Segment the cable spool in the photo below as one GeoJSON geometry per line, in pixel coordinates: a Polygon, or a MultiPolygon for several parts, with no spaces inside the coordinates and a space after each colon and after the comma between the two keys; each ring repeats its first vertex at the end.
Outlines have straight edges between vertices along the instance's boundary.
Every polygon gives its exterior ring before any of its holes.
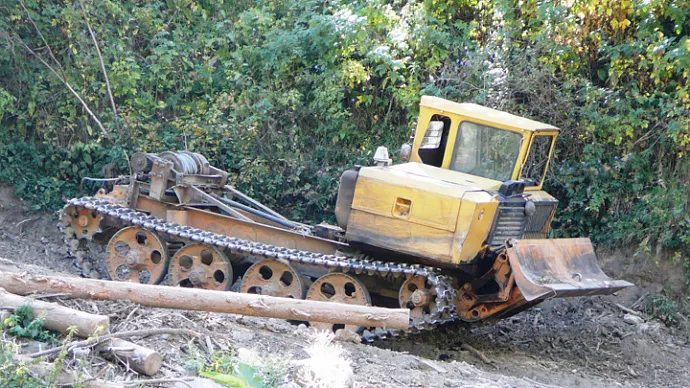
{"type": "Polygon", "coordinates": [[[162,159],[167,160],[173,163],[173,167],[176,171],[184,174],[195,175],[201,174],[206,176],[209,172],[210,166],[207,160],[202,155],[187,151],[176,152],[170,151],[166,151],[158,154],[158,157],[162,159]]]}
{"type": "Polygon", "coordinates": [[[147,154],[143,152],[134,152],[130,158],[129,164],[133,172],[147,172],[151,170],[152,166],[152,162],[147,158],[147,154]]]}
{"type": "Polygon", "coordinates": [[[196,153],[189,151],[181,151],[178,153],[187,155],[192,157],[196,162],[199,169],[199,174],[206,175],[210,174],[210,164],[206,158],[202,154],[196,153]]]}

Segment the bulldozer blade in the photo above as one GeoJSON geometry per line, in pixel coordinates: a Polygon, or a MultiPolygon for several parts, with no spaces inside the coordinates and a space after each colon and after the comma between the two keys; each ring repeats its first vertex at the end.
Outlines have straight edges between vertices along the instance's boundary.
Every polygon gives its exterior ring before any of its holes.
{"type": "Polygon", "coordinates": [[[509,261],[515,275],[517,285],[527,301],[552,297],[567,297],[611,294],[619,290],[634,285],[625,281],[611,279],[599,268],[592,244],[588,238],[574,238],[572,239],[540,239],[514,240],[512,246],[507,249],[509,261]]]}

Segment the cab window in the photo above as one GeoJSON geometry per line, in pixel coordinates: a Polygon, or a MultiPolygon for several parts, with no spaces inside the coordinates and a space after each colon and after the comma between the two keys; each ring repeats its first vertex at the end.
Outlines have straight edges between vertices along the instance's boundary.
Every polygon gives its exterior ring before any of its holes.
{"type": "Polygon", "coordinates": [[[442,166],[445,153],[448,136],[451,125],[451,119],[446,116],[436,114],[432,116],[424,136],[420,145],[418,153],[423,163],[429,165],[440,167],[442,166]]]}
{"type": "Polygon", "coordinates": [[[533,138],[529,153],[523,166],[521,173],[521,178],[530,186],[539,186],[544,178],[554,137],[549,135],[537,135],[533,138]]]}
{"type": "Polygon", "coordinates": [[[467,121],[463,121],[459,126],[452,159],[449,169],[494,180],[505,181],[510,179],[516,164],[523,137],[520,133],[514,132],[467,121]]]}

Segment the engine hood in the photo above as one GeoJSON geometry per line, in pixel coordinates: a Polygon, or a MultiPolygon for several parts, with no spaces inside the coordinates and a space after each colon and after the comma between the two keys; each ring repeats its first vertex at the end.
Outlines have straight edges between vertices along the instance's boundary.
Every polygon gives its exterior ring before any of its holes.
{"type": "Polygon", "coordinates": [[[379,180],[383,180],[404,187],[424,189],[426,191],[431,191],[440,194],[458,198],[462,198],[465,192],[476,191],[496,190],[501,187],[502,182],[468,174],[440,168],[419,163],[412,162],[385,167],[365,167],[360,170],[360,176],[379,180]]]}

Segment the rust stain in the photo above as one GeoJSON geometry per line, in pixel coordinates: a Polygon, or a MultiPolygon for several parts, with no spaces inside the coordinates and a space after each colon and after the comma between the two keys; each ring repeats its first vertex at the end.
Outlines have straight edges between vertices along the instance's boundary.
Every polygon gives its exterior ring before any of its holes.
{"type": "Polygon", "coordinates": [[[554,239],[520,240],[514,241],[513,246],[507,249],[509,260],[515,275],[515,280],[522,293],[528,301],[551,296],[566,297],[610,294],[618,290],[633,285],[625,281],[611,279],[599,268],[592,244],[589,239],[583,238],[573,239],[554,239]]]}

